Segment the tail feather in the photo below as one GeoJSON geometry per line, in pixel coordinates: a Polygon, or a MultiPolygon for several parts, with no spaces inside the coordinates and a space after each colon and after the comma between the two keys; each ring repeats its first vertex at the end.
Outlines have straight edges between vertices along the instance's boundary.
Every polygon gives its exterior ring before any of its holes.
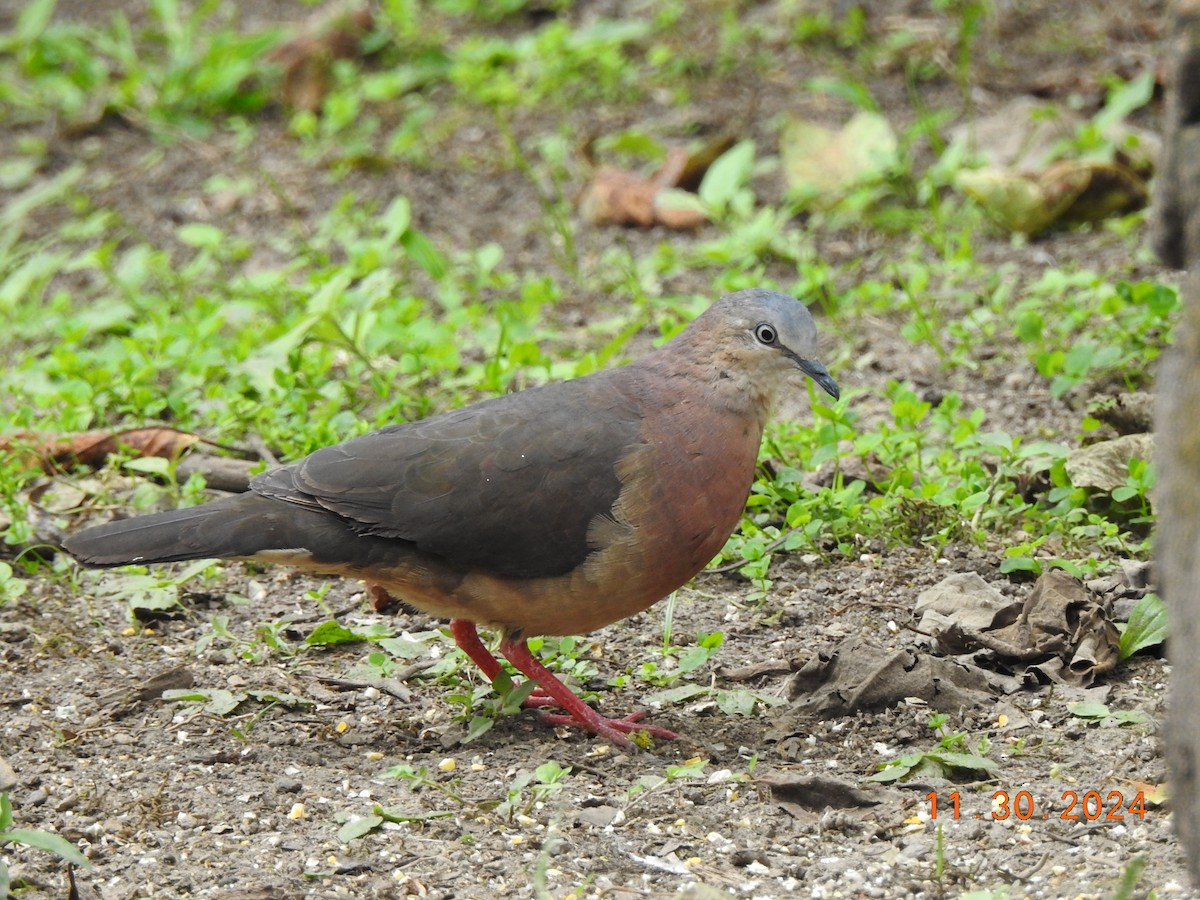
{"type": "Polygon", "coordinates": [[[278,503],[252,493],[248,493],[211,502],[204,505],[116,521],[86,529],[67,538],[63,546],[83,564],[98,567],[169,562],[210,558],[251,557],[265,550],[282,548],[291,540],[297,540],[301,536],[285,533],[296,529],[279,528],[278,503]]]}

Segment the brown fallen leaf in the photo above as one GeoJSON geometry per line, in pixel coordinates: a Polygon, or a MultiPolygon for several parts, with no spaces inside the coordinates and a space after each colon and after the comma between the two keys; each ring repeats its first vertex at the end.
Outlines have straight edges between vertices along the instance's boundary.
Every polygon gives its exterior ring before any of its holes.
{"type": "Polygon", "coordinates": [[[366,5],[353,8],[339,7],[314,13],[301,27],[297,35],[272,50],[267,59],[283,65],[283,76],[281,90],[283,100],[290,106],[312,112],[319,110],[330,88],[330,78],[333,61],[341,59],[352,59],[363,54],[362,41],[373,29],[374,19],[370,9],[366,5]]]}
{"type": "Polygon", "coordinates": [[[728,668],[724,667],[718,667],[718,675],[730,681],[748,681],[767,676],[788,674],[801,668],[806,660],[798,660],[769,659],[745,666],[728,668]]]}
{"type": "Polygon", "coordinates": [[[935,635],[938,648],[953,656],[971,655],[975,664],[1014,675],[1030,684],[1052,682],[1084,688],[1092,686],[1098,677],[1112,670],[1119,660],[1119,633],[1104,607],[1095,602],[1080,580],[1057,569],[1042,574],[1024,600],[1010,600],[988,585],[976,573],[958,573],[919,594],[914,612],[921,617],[917,628],[935,635]]]}
{"type": "Polygon", "coordinates": [[[80,464],[96,468],[101,467],[112,454],[132,452],[137,457],[159,457],[173,460],[179,458],[185,450],[197,443],[241,453],[245,452],[237,448],[221,445],[197,435],[172,428],[159,426],[118,431],[94,431],[65,435],[56,435],[32,432],[18,432],[8,436],[0,436],[0,452],[12,454],[29,467],[39,467],[49,473],[80,464]]]}
{"type": "Polygon", "coordinates": [[[958,177],[958,185],[1009,230],[1030,235],[1038,234],[1057,226],[1096,221],[1142,208],[1148,201],[1148,190],[1144,179],[1122,164],[1071,160],[1063,160],[1049,165],[1043,170],[1033,174],[993,168],[961,171],[958,177]]]}
{"type": "Polygon", "coordinates": [[[939,709],[958,709],[980,707],[994,703],[995,694],[985,673],[978,667],[927,654],[887,647],[865,636],[853,635],[817,653],[797,672],[788,678],[784,690],[795,712],[826,718],[848,715],[861,711],[883,709],[916,697],[939,709]]]}
{"type": "Polygon", "coordinates": [[[720,138],[692,154],[681,148],[670,150],[663,165],[654,175],[648,177],[612,166],[601,166],[595,171],[592,180],[582,193],[578,202],[581,215],[591,224],[611,223],[620,225],[646,227],[658,225],[677,230],[695,229],[708,221],[708,216],[686,192],[695,189],[712,163],[733,144],[730,138],[720,138]]]}
{"type": "Polygon", "coordinates": [[[1126,782],[1138,792],[1142,793],[1145,803],[1152,807],[1160,807],[1166,804],[1169,799],[1168,783],[1153,783],[1145,782],[1134,779],[1122,778],[1121,780],[1126,782]]]}
{"type": "Polygon", "coordinates": [[[1153,434],[1130,434],[1075,449],[1069,452],[1065,461],[1065,471],[1074,486],[1090,488],[1109,493],[1128,482],[1130,462],[1135,459],[1150,460],[1155,458],[1155,440],[1153,434]]]}
{"type": "Polygon", "coordinates": [[[869,793],[848,782],[826,775],[798,775],[791,773],[755,778],[755,784],[766,789],[773,801],[792,816],[803,821],[813,821],[830,810],[840,810],[859,815],[869,814],[870,809],[884,802],[887,792],[869,793]]]}
{"type": "Polygon", "coordinates": [[[825,775],[799,775],[791,773],[756,778],[755,783],[769,789],[774,799],[796,803],[804,807],[818,812],[827,808],[846,808],[876,806],[882,800],[846,781],[825,775]]]}

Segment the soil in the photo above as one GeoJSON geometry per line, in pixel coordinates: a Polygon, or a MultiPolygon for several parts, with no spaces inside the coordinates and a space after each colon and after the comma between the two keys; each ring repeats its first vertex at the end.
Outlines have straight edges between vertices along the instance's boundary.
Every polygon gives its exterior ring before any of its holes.
{"type": "MultiPolygon", "coordinates": [[[[374,683],[361,672],[362,645],[248,659],[239,652],[266,622],[293,646],[323,617],[306,593],[328,587],[325,601],[350,626],[384,623],[418,636],[440,626],[426,616],[374,612],[359,585],[228,563],[219,582],[183,596],[183,612],[132,626],[124,604],[95,597],[97,581],[33,578],[22,601],[0,608],[0,756],[15,770],[15,824],[56,831],[79,845],[95,866],[72,873],[49,853],[9,845],[4,850],[21,897],[571,897],[679,896],[942,897],[973,891],[1016,897],[1193,896],[1166,806],[1149,802],[1143,816],[1127,810],[1132,795],[1167,781],[1161,739],[1168,665],[1153,654],[1136,655],[1087,691],[1042,687],[949,713],[948,729],[990,739],[996,771],[983,781],[923,777],[891,786],[867,781],[880,763],[936,745],[929,704],[916,700],[824,719],[802,712],[791,687],[795,671],[851,636],[929,655],[929,640],[912,628],[915,596],[953,572],[975,571],[1011,597],[1029,589],[1000,575],[995,549],[863,546],[857,558],[778,555],[764,602],[735,574],[704,574],[678,595],[674,635],[724,632],[725,646],[692,682],[754,691],[784,702],[746,715],[729,715],[708,699],[652,710],[654,723],[679,731],[680,740],[629,753],[527,714],[505,717],[468,745],[453,682],[423,677],[450,641],[425,641],[416,664],[374,683]],[[250,700],[227,716],[159,696],[162,685],[288,695],[307,704],[250,700]],[[1070,715],[1066,704],[1083,697],[1148,714],[1147,723],[1100,726],[1070,715]],[[378,804],[398,818],[346,843],[336,836],[343,822],[371,815],[378,804]],[[1025,819],[993,817],[996,792],[1021,793],[1025,819]],[[1090,821],[1069,794],[1104,797],[1105,815],[1090,821]],[[214,615],[246,643],[210,640],[214,615]],[[1120,893],[1122,878],[1143,866],[1131,892],[1120,893]],[[551,761],[569,772],[555,780],[543,765],[551,761]]],[[[42,128],[55,160],[44,177],[83,161],[95,204],[113,209],[137,238],[178,252],[173,234],[180,220],[213,221],[249,240],[280,225],[311,225],[348,190],[368,200],[409,196],[417,228],[441,247],[463,249],[498,241],[515,270],[560,273],[554,235],[542,229],[541,185],[507,162],[493,122],[462,123],[429,166],[334,173],[299,153],[282,116],[267,114],[250,148],[224,135],[165,144],[130,123],[102,123],[83,136],[42,128]],[[205,208],[201,185],[218,172],[272,186],[231,211],[205,208]]],[[[1026,93],[1095,111],[1106,75],[1155,67],[1166,24],[1165,3],[995,3],[978,50],[973,93],[983,107],[1026,93]]],[[[839,123],[850,108],[796,87],[823,73],[798,47],[762,41],[754,51],[775,54],[775,77],[763,81],[747,66],[697,78],[686,104],[659,98],[569,112],[529,109],[509,124],[526,151],[567,123],[580,135],[636,125],[668,137],[729,128],[773,148],[775,115],[793,108],[839,123]]],[[[1081,398],[1053,399],[1041,380],[1003,354],[962,375],[897,337],[895,321],[823,321],[842,386],[881,388],[890,378],[907,379],[934,395],[955,389],[995,427],[1034,437],[1077,441],[1081,398]]],[[[1113,232],[1099,228],[1020,243],[994,232],[976,252],[1033,280],[1050,267],[1078,265],[1135,278],[1170,276],[1113,232]]],[[[634,660],[655,659],[664,628],[662,604],[589,637],[598,704],[610,714],[638,708],[650,689],[635,677],[621,690],[606,683],[634,660]]],[[[600,315],[620,300],[600,260],[615,242],[645,253],[665,240],[682,246],[706,236],[577,226],[581,284],[563,317],[600,315]]],[[[865,274],[880,272],[916,238],[851,230],[811,235],[830,262],[858,259],[865,274]]],[[[953,25],[914,2],[872,19],[872,29],[916,28],[948,54],[953,25]]],[[[874,70],[868,86],[900,130],[914,120],[901,65],[874,70]]],[[[720,4],[699,4],[679,39],[718,52],[720,4]]],[[[957,88],[949,76],[925,87],[928,108],[958,108],[957,88]]],[[[599,2],[563,14],[583,18],[637,14],[638,3],[599,2]]],[[[710,273],[696,271],[661,286],[664,292],[711,294],[710,273]]],[[[296,16],[292,4],[251,4],[254,27],[296,16]]],[[[748,21],[781,21],[793,3],[744,4],[748,21]]],[[[62,2],[58,17],[105,17],[113,5],[62,2]]],[[[883,411],[883,398],[868,391],[859,402],[864,418],[883,411]]],[[[755,188],[772,197],[781,186],[767,173],[755,188]]],[[[48,216],[30,226],[49,234],[60,224],[48,216]]],[[[280,265],[264,247],[255,265],[280,265]]]]}

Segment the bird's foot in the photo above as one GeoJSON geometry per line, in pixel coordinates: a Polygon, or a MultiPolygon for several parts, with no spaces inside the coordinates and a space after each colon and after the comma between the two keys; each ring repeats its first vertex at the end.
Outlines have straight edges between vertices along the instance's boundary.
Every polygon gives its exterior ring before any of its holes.
{"type": "MultiPolygon", "coordinates": [[[[606,729],[611,728],[623,734],[642,732],[657,738],[667,740],[676,740],[680,736],[673,731],[641,721],[648,713],[644,710],[639,710],[622,717],[607,717],[587,707],[606,729]]],[[[598,729],[592,727],[592,721],[582,721],[570,714],[539,711],[539,717],[545,722],[555,725],[571,725],[585,728],[599,734],[603,733],[598,729]]],[[[617,741],[623,745],[629,742],[617,741]]]]}
{"type": "Polygon", "coordinates": [[[677,735],[671,731],[639,722],[646,714],[643,710],[620,718],[608,718],[587,705],[533,655],[523,639],[507,636],[500,644],[500,650],[513,666],[539,685],[526,700],[532,700],[537,707],[552,705],[560,707],[565,713],[538,712],[542,719],[555,724],[566,724],[583,728],[623,748],[629,748],[635,745],[626,735],[633,733],[642,733],[665,739],[676,739],[677,735]]]}
{"type": "Polygon", "coordinates": [[[531,693],[521,702],[521,707],[525,709],[540,709],[558,706],[557,701],[540,687],[535,687],[531,693]]]}
{"type": "MultiPolygon", "coordinates": [[[[522,638],[507,637],[501,642],[500,650],[513,666],[536,685],[522,702],[521,707],[537,710],[541,718],[551,724],[581,727],[621,747],[630,748],[635,744],[626,735],[639,733],[666,740],[677,740],[678,734],[663,728],[640,722],[647,712],[640,711],[618,718],[606,717],[587,705],[533,655],[522,638]],[[562,713],[546,712],[545,707],[556,707],[566,711],[562,713]]],[[[481,643],[475,624],[467,620],[455,619],[450,621],[450,631],[457,644],[479,667],[487,679],[494,682],[501,672],[501,665],[481,643]]]]}

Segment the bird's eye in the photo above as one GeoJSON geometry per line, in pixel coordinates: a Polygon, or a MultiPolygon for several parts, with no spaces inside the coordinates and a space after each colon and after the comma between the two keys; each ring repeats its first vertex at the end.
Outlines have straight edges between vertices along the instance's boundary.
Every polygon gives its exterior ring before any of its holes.
{"type": "Polygon", "coordinates": [[[769,324],[765,323],[758,324],[754,331],[754,335],[759,342],[766,345],[770,345],[775,343],[777,339],[777,333],[775,328],[769,324]]]}

